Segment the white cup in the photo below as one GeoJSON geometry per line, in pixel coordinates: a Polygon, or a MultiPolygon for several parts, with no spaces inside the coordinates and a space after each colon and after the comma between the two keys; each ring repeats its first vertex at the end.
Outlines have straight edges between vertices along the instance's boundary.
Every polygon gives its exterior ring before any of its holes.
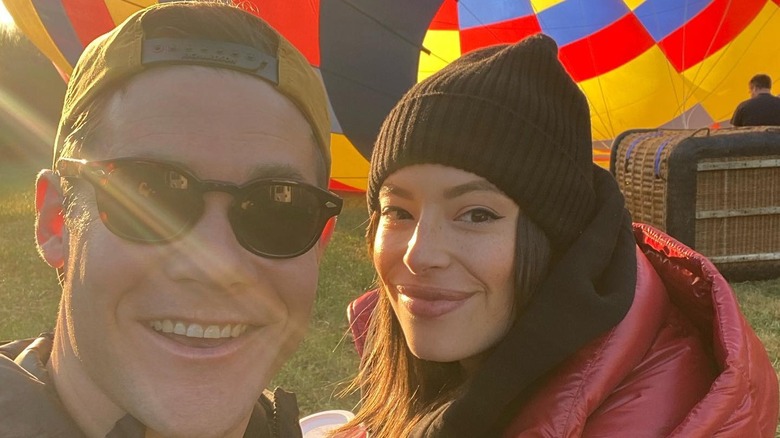
{"type": "Polygon", "coordinates": [[[308,415],[300,420],[300,424],[304,438],[325,438],[328,432],[334,430],[354,418],[354,413],[344,410],[327,410],[308,415]]]}

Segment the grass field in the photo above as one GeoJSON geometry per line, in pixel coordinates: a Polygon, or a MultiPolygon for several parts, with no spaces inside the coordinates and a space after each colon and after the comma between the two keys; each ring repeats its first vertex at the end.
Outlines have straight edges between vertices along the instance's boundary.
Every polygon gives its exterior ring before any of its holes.
{"type": "MultiPolygon", "coordinates": [[[[325,256],[321,270],[320,287],[310,333],[298,352],[286,366],[274,383],[297,392],[303,415],[325,409],[352,409],[357,400],[354,396],[344,399],[335,396],[353,375],[358,364],[347,331],[345,305],[360,292],[370,286],[373,280],[373,272],[366,258],[363,240],[366,215],[363,195],[347,195],[345,209],[339,220],[333,240],[325,256]]],[[[14,339],[33,336],[52,329],[59,293],[54,273],[38,257],[34,249],[33,216],[33,186],[36,168],[29,165],[0,164],[0,303],[0,339],[14,339]]],[[[744,312],[765,344],[776,371],[780,371],[780,279],[733,284],[744,312]]]]}

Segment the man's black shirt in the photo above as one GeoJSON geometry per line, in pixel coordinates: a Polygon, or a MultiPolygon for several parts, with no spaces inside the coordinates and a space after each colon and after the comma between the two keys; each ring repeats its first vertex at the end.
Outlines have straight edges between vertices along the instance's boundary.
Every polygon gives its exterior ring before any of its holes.
{"type": "Polygon", "coordinates": [[[771,125],[780,126],[780,97],[776,97],[768,93],[763,93],[754,97],[739,104],[734,113],[730,123],[734,126],[754,126],[771,125]]]}

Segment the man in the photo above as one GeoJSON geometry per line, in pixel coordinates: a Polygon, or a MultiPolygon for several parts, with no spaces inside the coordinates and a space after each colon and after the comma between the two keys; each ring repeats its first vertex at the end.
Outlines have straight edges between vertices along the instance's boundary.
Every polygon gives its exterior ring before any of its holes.
{"type": "Polygon", "coordinates": [[[772,80],[767,74],[757,74],[750,80],[749,85],[751,98],[739,104],[734,113],[731,120],[731,124],[736,127],[746,126],[780,125],[780,97],[776,97],[771,94],[772,80]]]}
{"type": "Polygon", "coordinates": [[[37,240],[41,256],[59,272],[63,294],[53,335],[3,345],[0,357],[0,436],[299,437],[298,412],[292,394],[263,390],[299,343],[307,326],[315,295],[318,267],[332,218],[340,212],[342,200],[325,189],[329,176],[329,124],[323,84],[302,55],[263,21],[237,8],[216,3],[179,3],[160,4],[139,12],[86,48],[69,82],[55,148],[53,169],[40,172],[37,182],[37,240]]]}

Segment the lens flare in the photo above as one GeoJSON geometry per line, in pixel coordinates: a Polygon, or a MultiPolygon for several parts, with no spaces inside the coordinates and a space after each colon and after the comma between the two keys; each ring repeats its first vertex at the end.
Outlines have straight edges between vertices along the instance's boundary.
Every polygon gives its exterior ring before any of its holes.
{"type": "Polygon", "coordinates": [[[0,0],[0,28],[10,28],[14,27],[14,21],[12,17],[3,4],[2,0],[0,0]]]}
{"type": "Polygon", "coordinates": [[[19,144],[9,145],[17,150],[16,155],[32,160],[36,157],[46,156],[51,153],[51,149],[57,128],[36,109],[24,101],[11,91],[4,88],[0,85],[0,119],[13,124],[22,136],[19,144]]]}

